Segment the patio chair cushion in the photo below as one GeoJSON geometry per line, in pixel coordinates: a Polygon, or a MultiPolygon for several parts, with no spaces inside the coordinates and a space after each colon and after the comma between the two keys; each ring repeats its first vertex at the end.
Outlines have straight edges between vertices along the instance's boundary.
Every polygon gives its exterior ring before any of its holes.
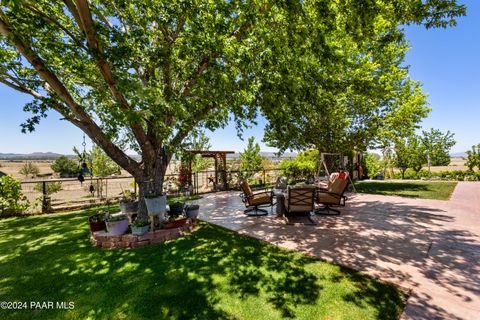
{"type": "Polygon", "coordinates": [[[260,194],[254,194],[250,199],[249,197],[248,201],[250,205],[255,205],[266,204],[271,202],[271,196],[267,193],[258,193],[260,194]]]}
{"type": "Polygon", "coordinates": [[[335,172],[331,173],[329,178],[329,182],[332,183],[337,179],[340,174],[339,172],[335,172]]]}
{"type": "Polygon", "coordinates": [[[328,204],[339,204],[341,197],[338,195],[334,195],[326,193],[318,193],[317,199],[317,203],[328,204]]]}
{"type": "Polygon", "coordinates": [[[344,180],[337,179],[332,183],[328,189],[328,191],[337,194],[341,194],[343,191],[347,182],[348,181],[344,180]]]}
{"type": "Polygon", "coordinates": [[[314,197],[315,186],[311,185],[309,186],[288,186],[288,196],[284,199],[285,207],[288,212],[308,212],[313,210],[314,206],[314,202],[313,195],[314,197]]]}
{"type": "Polygon", "coordinates": [[[240,186],[242,190],[247,197],[252,196],[253,193],[247,181],[246,180],[242,180],[240,183],[240,186]]]}

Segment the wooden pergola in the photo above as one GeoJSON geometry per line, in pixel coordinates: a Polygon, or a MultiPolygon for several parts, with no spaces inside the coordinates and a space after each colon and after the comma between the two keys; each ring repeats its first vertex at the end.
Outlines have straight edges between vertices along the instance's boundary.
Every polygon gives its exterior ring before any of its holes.
{"type": "MultiPolygon", "coordinates": [[[[228,189],[226,170],[226,155],[236,153],[233,151],[221,151],[199,150],[191,150],[187,152],[195,155],[200,154],[204,158],[214,158],[215,175],[214,180],[215,186],[215,190],[219,184],[219,181],[221,181],[223,185],[224,190],[228,189]]],[[[190,180],[189,182],[192,186],[192,160],[190,160],[188,165],[189,171],[189,178],[190,180]]]]}

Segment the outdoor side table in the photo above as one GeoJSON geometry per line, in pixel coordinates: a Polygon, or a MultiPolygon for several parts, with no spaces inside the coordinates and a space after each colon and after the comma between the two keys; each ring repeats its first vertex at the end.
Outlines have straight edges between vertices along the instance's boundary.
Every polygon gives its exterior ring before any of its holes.
{"type": "Polygon", "coordinates": [[[285,211],[285,203],[284,205],[285,194],[282,192],[275,192],[276,200],[276,211],[277,215],[282,216],[284,215],[285,211]]]}

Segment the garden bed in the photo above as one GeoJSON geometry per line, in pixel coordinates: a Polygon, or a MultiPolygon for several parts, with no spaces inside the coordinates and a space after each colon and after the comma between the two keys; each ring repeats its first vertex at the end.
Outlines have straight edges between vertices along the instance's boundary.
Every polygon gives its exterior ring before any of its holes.
{"type": "Polygon", "coordinates": [[[131,234],[119,235],[112,235],[105,231],[101,231],[93,232],[91,236],[91,241],[94,246],[113,249],[122,248],[135,248],[149,245],[162,243],[166,241],[176,239],[191,231],[193,226],[190,222],[185,225],[177,228],[163,229],[147,232],[146,234],[139,236],[131,234]]]}

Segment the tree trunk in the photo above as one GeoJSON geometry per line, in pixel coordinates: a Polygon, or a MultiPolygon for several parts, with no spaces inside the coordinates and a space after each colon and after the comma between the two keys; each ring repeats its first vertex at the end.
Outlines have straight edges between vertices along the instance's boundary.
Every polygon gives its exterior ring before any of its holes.
{"type": "Polygon", "coordinates": [[[138,218],[148,219],[148,214],[145,202],[144,200],[145,196],[150,194],[157,195],[163,195],[163,184],[168,164],[171,157],[158,157],[155,161],[149,162],[146,160],[144,160],[144,169],[139,176],[134,176],[137,182],[139,187],[139,201],[138,218]]]}
{"type": "Polygon", "coordinates": [[[405,178],[405,172],[407,168],[403,169],[405,168],[401,168],[401,179],[404,180],[405,178]]]}

